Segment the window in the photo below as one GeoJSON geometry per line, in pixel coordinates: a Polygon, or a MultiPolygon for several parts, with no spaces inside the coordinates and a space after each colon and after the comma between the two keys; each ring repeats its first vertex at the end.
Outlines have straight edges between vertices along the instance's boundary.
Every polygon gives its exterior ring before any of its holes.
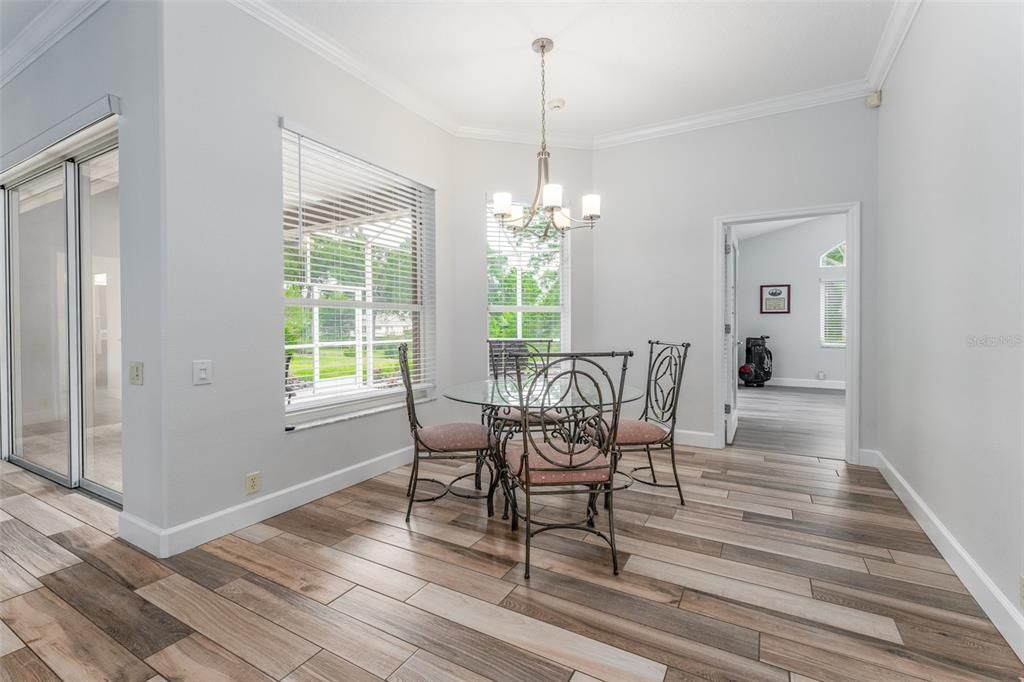
{"type": "Polygon", "coordinates": [[[500,227],[489,204],[487,215],[488,261],[488,339],[553,339],[552,350],[566,350],[568,346],[567,332],[569,319],[566,268],[567,260],[561,237],[556,230],[544,240],[536,230],[515,234],[509,229],[500,227]]]}
{"type": "Polygon", "coordinates": [[[409,343],[414,386],[423,389],[433,381],[434,229],[434,190],[289,131],[283,130],[283,222],[285,322],[284,327],[284,390],[287,409],[294,410],[361,401],[392,400],[402,389],[397,350],[401,342],[409,343]]]}
{"type": "Polygon", "coordinates": [[[844,241],[828,251],[820,257],[819,267],[844,267],[846,264],[846,242],[844,241]]]}
{"type": "Polygon", "coordinates": [[[821,280],[821,342],[823,346],[836,347],[845,347],[846,343],[846,280],[821,280]]]}

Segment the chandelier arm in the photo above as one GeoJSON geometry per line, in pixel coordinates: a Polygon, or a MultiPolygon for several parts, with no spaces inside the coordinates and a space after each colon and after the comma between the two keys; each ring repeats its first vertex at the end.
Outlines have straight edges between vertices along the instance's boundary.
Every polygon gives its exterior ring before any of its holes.
{"type": "MultiPolygon", "coordinates": [[[[535,194],[528,213],[531,218],[535,216],[539,209],[542,200],[543,186],[548,182],[548,167],[546,151],[542,151],[538,156],[538,167],[537,182],[535,190],[535,194]]],[[[524,223],[528,224],[529,220],[524,223]]]]}

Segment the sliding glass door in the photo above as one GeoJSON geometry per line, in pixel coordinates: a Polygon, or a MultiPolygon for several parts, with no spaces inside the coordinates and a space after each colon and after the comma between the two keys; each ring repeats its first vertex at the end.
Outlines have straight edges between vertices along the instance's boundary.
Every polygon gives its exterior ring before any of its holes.
{"type": "Polygon", "coordinates": [[[81,252],[81,323],[83,388],[83,479],[115,491],[122,491],[121,443],[122,433],[120,239],[118,152],[114,149],[80,164],[78,185],[81,252]]]}
{"type": "Polygon", "coordinates": [[[71,482],[71,447],[68,282],[68,253],[66,241],[67,199],[64,167],[59,167],[8,191],[11,326],[13,455],[33,467],[42,468],[67,484],[71,482]]]}
{"type": "Polygon", "coordinates": [[[122,491],[122,386],[119,179],[117,148],[95,145],[88,154],[54,161],[57,165],[0,188],[6,207],[6,262],[9,311],[2,378],[5,445],[12,461],[70,487],[81,487],[118,502],[122,491]]]}

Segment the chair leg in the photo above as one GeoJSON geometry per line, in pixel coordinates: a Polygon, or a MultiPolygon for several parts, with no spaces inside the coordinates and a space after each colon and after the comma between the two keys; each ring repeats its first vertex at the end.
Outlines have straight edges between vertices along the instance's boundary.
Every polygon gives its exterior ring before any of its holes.
{"type": "Polygon", "coordinates": [[[416,487],[418,476],[419,452],[418,447],[415,447],[414,452],[414,458],[409,487],[409,499],[405,521],[408,523],[410,519],[412,506],[415,498],[416,487]]]}
{"type": "MultiPolygon", "coordinates": [[[[415,474],[414,471],[411,471],[409,481],[407,485],[407,497],[410,497],[412,494],[413,486],[413,482],[415,478],[415,474]]],[[[413,469],[415,469],[415,464],[418,457],[418,446],[414,442],[414,450],[413,469]]]]}
{"type": "Polygon", "coordinates": [[[531,542],[531,496],[528,489],[524,489],[526,499],[525,538],[525,579],[530,579],[530,564],[531,542]]]}
{"type": "Polygon", "coordinates": [[[474,484],[476,490],[481,490],[481,473],[483,465],[483,458],[482,451],[477,451],[477,455],[475,471],[474,484]]]}
{"type": "Polygon", "coordinates": [[[677,490],[678,491],[681,505],[685,507],[685,502],[682,491],[677,468],[674,441],[671,446],[671,459],[673,472],[675,479],[677,490]]]}
{"type": "Polygon", "coordinates": [[[614,516],[612,496],[613,492],[613,483],[608,483],[608,490],[606,494],[607,511],[609,534],[609,542],[612,554],[613,570],[614,575],[619,575],[619,570],[615,540],[614,516]]]}
{"type": "Polygon", "coordinates": [[[490,479],[487,497],[487,504],[488,516],[489,518],[494,516],[494,496],[498,483],[499,472],[488,463],[487,467],[490,475],[490,479]]]}
{"type": "Polygon", "coordinates": [[[517,502],[515,498],[515,487],[510,485],[509,489],[510,495],[511,517],[510,529],[514,532],[519,530],[519,515],[517,502]]]}
{"type": "MultiPolygon", "coordinates": [[[[606,491],[604,499],[604,507],[607,511],[610,505],[610,493],[606,491]]],[[[612,456],[616,458],[616,463],[615,470],[617,470],[619,462],[621,459],[621,451],[614,451],[612,456]]],[[[613,476],[612,485],[614,482],[614,478],[613,476]]]]}
{"type": "Polygon", "coordinates": [[[653,463],[650,446],[645,444],[645,448],[650,468],[651,475],[651,479],[653,483],[657,483],[656,475],[655,470],[653,463]]]}
{"type": "Polygon", "coordinates": [[[587,518],[586,523],[588,527],[593,528],[594,526],[594,519],[597,513],[597,507],[596,502],[598,495],[597,488],[592,486],[591,491],[588,495],[587,512],[587,518]]]}
{"type": "Polygon", "coordinates": [[[513,482],[507,477],[502,476],[502,481],[503,491],[505,499],[505,504],[503,520],[511,519],[510,530],[514,532],[518,530],[519,526],[519,521],[518,508],[515,497],[515,488],[513,482]]]}

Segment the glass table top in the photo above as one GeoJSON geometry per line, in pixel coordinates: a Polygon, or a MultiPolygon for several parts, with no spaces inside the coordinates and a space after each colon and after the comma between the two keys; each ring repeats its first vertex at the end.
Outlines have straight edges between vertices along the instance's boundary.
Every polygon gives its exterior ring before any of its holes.
{"type": "MultiPolygon", "coordinates": [[[[444,396],[455,401],[486,406],[518,408],[520,403],[518,390],[512,381],[492,378],[453,386],[443,391],[444,396]]],[[[550,408],[561,407],[565,408],[595,406],[598,401],[598,390],[593,386],[570,387],[567,382],[554,381],[549,383],[535,385],[533,389],[535,394],[529,401],[531,406],[550,408]]],[[[643,388],[626,384],[623,389],[623,403],[632,402],[644,398],[645,392],[643,388]]],[[[606,390],[601,397],[602,404],[609,405],[613,401],[606,390]]]]}

